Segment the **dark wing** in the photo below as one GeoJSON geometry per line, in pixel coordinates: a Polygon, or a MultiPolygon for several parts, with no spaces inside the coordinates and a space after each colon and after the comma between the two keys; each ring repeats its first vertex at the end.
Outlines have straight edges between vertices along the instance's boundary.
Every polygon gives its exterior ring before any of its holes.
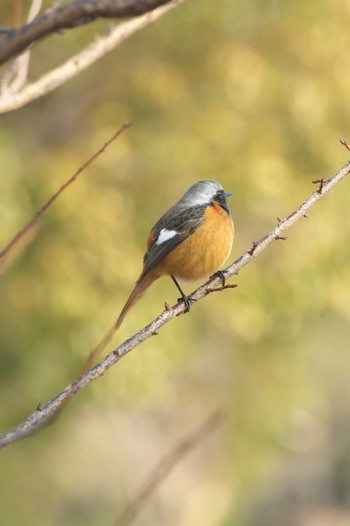
{"type": "Polygon", "coordinates": [[[139,280],[140,281],[171,251],[192,234],[193,234],[202,223],[206,206],[197,206],[189,209],[181,210],[172,208],[159,220],[153,228],[148,239],[149,244],[148,249],[144,257],[144,268],[139,280]],[[176,232],[172,237],[158,244],[157,242],[163,229],[176,232]]]}

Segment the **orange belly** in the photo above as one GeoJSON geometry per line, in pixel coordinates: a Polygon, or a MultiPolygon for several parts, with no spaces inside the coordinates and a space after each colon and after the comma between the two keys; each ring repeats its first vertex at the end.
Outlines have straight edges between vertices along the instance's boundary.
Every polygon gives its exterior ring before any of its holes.
{"type": "Polygon", "coordinates": [[[203,222],[199,228],[166,256],[160,263],[157,270],[162,274],[169,274],[181,279],[188,280],[195,280],[206,277],[218,270],[223,266],[230,254],[234,235],[234,229],[231,217],[222,209],[218,203],[214,202],[214,206],[208,206],[205,213],[203,222]]]}

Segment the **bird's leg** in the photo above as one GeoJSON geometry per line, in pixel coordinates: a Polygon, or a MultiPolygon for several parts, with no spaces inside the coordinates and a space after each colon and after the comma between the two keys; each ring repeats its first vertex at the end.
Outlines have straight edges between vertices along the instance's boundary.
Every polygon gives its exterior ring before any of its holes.
{"type": "Polygon", "coordinates": [[[219,270],[218,271],[214,273],[211,277],[219,277],[222,283],[222,286],[225,287],[226,279],[223,271],[219,270]]]}
{"type": "Polygon", "coordinates": [[[172,274],[171,277],[176,286],[179,291],[181,295],[181,298],[177,301],[183,301],[185,305],[185,312],[187,312],[189,311],[191,306],[189,298],[187,296],[182,290],[178,282],[174,276],[172,274]]]}

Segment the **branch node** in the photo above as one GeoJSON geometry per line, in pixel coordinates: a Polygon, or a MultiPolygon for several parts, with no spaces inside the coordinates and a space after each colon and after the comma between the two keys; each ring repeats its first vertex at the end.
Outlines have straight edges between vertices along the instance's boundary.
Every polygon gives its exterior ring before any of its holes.
{"type": "Polygon", "coordinates": [[[36,412],[37,411],[41,412],[43,410],[43,406],[42,403],[39,402],[36,408],[36,412]]]}
{"type": "Polygon", "coordinates": [[[259,242],[253,241],[252,246],[252,247],[248,252],[249,255],[253,256],[254,253],[257,247],[258,243],[259,242]]]}
{"type": "Polygon", "coordinates": [[[277,220],[279,224],[283,221],[278,217],[277,216],[277,220]]]}
{"type": "Polygon", "coordinates": [[[346,141],[342,139],[340,139],[340,143],[349,151],[350,151],[350,147],[346,141]]]}
{"type": "Polygon", "coordinates": [[[311,182],[314,184],[319,184],[319,187],[317,191],[319,194],[323,194],[322,193],[324,186],[325,182],[323,178],[320,178],[322,179],[318,179],[311,182]]]}
{"type": "Polygon", "coordinates": [[[165,301],[164,306],[165,310],[168,311],[170,310],[170,305],[166,302],[165,301]]]}
{"type": "Polygon", "coordinates": [[[283,241],[287,240],[287,236],[282,236],[276,235],[275,238],[275,240],[283,240],[283,241]]]}

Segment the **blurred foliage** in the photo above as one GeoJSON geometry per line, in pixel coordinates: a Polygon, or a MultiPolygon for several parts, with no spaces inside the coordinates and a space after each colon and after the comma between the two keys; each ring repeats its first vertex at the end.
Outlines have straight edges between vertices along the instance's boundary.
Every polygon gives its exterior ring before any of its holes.
{"type": "MultiPolygon", "coordinates": [[[[61,197],[44,217],[30,244],[23,246],[1,277],[0,356],[1,431],[6,431],[55,394],[77,374],[84,359],[118,314],[140,272],[146,237],[151,226],[196,179],[217,178],[233,195],[230,202],[237,230],[232,261],[314,190],[311,180],[332,175],[349,158],[337,140],[350,137],[349,3],[339,0],[314,2],[263,0],[209,2],[189,0],[150,28],[136,35],[81,76],[55,92],[21,110],[0,117],[0,239],[2,248],[56,189],[128,119],[134,123],[61,197]]],[[[311,210],[310,217],[288,231],[288,241],[275,243],[237,276],[238,289],[212,295],[195,307],[189,315],[174,321],[74,399],[53,426],[1,453],[2,488],[0,502],[2,521],[10,525],[111,525],[160,457],[172,448],[173,443],[215,407],[224,407],[230,415],[229,423],[183,462],[163,485],[135,524],[190,526],[339,526],[350,523],[350,354],[350,248],[349,181],[344,181],[311,210]]],[[[40,43],[32,54],[32,78],[68,57],[97,34],[105,31],[111,21],[71,30],[40,43]]],[[[113,343],[124,340],[160,312],[165,301],[174,303],[178,295],[169,279],[157,282],[131,312],[113,343]]],[[[11,1],[0,1],[1,25],[10,24],[11,1]]],[[[23,16],[30,4],[23,1],[23,16]]]]}

